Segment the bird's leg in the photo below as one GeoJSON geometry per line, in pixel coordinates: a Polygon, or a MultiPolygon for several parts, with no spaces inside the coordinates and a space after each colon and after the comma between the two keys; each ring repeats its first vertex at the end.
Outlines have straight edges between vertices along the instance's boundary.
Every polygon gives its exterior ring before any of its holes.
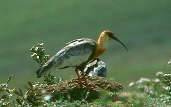
{"type": "Polygon", "coordinates": [[[84,74],[84,71],[82,69],[81,72],[82,74],[81,75],[84,81],[82,82],[83,86],[84,84],[86,88],[91,90],[96,91],[95,87],[89,86],[86,80],[86,78],[84,74]]]}
{"type": "Polygon", "coordinates": [[[84,65],[80,67],[81,75],[82,81],[83,79],[82,84],[86,86],[86,88],[89,88],[88,83],[87,83],[85,75],[84,70],[86,66],[87,65],[84,65]]]}
{"type": "MultiPolygon", "coordinates": [[[[78,84],[81,86],[84,85],[87,89],[96,90],[92,87],[89,87],[87,82],[86,79],[84,71],[85,70],[77,67],[76,66],[75,71],[78,77],[78,79],[76,79],[78,84]],[[79,71],[81,71],[81,77],[80,79],[79,71]]],[[[84,67],[83,66],[83,68],[84,68],[84,67]]]]}
{"type": "Polygon", "coordinates": [[[81,76],[84,81],[83,80],[83,84],[88,85],[87,81],[86,80],[85,75],[83,70],[81,70],[81,76]]]}
{"type": "Polygon", "coordinates": [[[76,66],[75,71],[77,75],[78,79],[76,79],[79,85],[81,85],[81,81],[80,76],[78,72],[79,72],[78,68],[76,66]]]}

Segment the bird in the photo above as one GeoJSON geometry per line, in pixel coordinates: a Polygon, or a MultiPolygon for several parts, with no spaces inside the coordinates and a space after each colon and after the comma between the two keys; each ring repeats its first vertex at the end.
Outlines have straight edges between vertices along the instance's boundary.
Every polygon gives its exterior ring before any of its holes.
{"type": "Polygon", "coordinates": [[[70,67],[75,68],[75,71],[78,77],[78,80],[80,80],[80,76],[79,74],[80,70],[82,74],[81,76],[84,80],[85,76],[84,73],[84,69],[89,62],[93,61],[105,52],[108,48],[109,44],[111,40],[114,40],[118,42],[127,50],[128,50],[127,46],[117,38],[113,32],[109,30],[105,30],[101,32],[97,41],[93,40],[94,39],[84,38],[76,39],[70,42],[66,43],[66,45],[53,56],[42,66],[38,69],[36,73],[38,78],[42,77],[42,76],[47,74],[48,71],[52,68],[56,68],[56,70],[68,68],[70,67]]]}

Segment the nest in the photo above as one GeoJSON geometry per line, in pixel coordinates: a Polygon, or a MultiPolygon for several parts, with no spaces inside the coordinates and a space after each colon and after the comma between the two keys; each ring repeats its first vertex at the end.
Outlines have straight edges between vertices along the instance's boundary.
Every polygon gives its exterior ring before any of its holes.
{"type": "Polygon", "coordinates": [[[25,93],[24,97],[27,101],[32,103],[33,105],[37,104],[36,105],[42,104],[42,99],[46,100],[55,101],[53,102],[60,100],[61,98],[65,100],[71,101],[83,101],[83,98],[86,102],[90,102],[96,99],[100,98],[102,97],[104,92],[109,94],[110,92],[117,96],[117,92],[119,92],[123,90],[124,88],[121,84],[112,80],[108,80],[102,77],[94,76],[90,76],[92,77],[86,77],[86,82],[87,80],[88,87],[83,85],[78,84],[78,80],[74,79],[62,81],[63,82],[56,83],[52,85],[42,84],[35,84],[29,83],[30,87],[28,91],[25,93]]]}
{"type": "MultiPolygon", "coordinates": [[[[89,76],[86,80],[88,84],[88,86],[91,88],[87,88],[91,90],[92,89],[96,91],[103,91],[114,92],[118,92],[122,90],[123,90],[124,87],[119,83],[112,80],[108,80],[102,77],[94,76],[90,77],[89,76]]],[[[62,93],[66,93],[68,92],[74,88],[82,88],[86,89],[87,87],[80,85],[78,83],[76,79],[72,79],[70,80],[66,80],[56,84],[50,85],[38,85],[34,87],[34,90],[39,90],[43,89],[50,92],[62,93]]]]}

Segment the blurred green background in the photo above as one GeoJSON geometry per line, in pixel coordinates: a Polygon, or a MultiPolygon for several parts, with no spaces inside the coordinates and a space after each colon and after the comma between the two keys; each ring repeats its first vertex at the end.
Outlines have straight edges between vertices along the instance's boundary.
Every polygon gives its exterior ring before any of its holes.
{"type": "MultiPolygon", "coordinates": [[[[29,50],[31,47],[39,42],[45,42],[45,44],[48,54],[53,55],[61,48],[65,45],[65,43],[74,39],[85,37],[91,38],[96,40],[98,37],[101,31],[108,29],[116,33],[118,38],[119,38],[129,47],[129,52],[126,52],[120,45],[115,42],[111,43],[108,51],[100,57],[107,63],[108,71],[108,78],[111,78],[121,82],[121,83],[126,84],[141,77],[150,77],[154,76],[155,72],[162,71],[170,71],[167,62],[171,57],[171,1],[169,0],[97,0],[33,0],[1,0],[0,3],[0,81],[4,81],[11,74],[15,74],[15,79],[12,85],[23,86],[27,81],[38,80],[35,75],[35,71],[38,69],[39,65],[31,60],[29,50]]],[[[55,75],[64,77],[66,79],[75,77],[75,74],[72,69],[67,69],[55,73],[55,75]]]]}

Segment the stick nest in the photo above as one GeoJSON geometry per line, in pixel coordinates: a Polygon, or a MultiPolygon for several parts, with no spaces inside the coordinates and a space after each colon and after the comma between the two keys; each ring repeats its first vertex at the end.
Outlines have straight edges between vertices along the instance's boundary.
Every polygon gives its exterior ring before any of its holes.
{"type": "MultiPolygon", "coordinates": [[[[90,88],[91,86],[90,91],[92,87],[94,90],[99,91],[115,92],[119,92],[119,91],[123,90],[124,87],[119,83],[112,80],[108,80],[102,77],[94,76],[90,77],[88,77],[87,80],[88,85],[90,88]]],[[[78,84],[76,79],[72,79],[70,80],[66,80],[56,84],[50,85],[38,85],[34,86],[34,90],[38,90],[45,89],[47,91],[53,92],[55,91],[57,93],[66,93],[73,89],[74,88],[86,88],[85,86],[81,86],[78,84]]]]}

